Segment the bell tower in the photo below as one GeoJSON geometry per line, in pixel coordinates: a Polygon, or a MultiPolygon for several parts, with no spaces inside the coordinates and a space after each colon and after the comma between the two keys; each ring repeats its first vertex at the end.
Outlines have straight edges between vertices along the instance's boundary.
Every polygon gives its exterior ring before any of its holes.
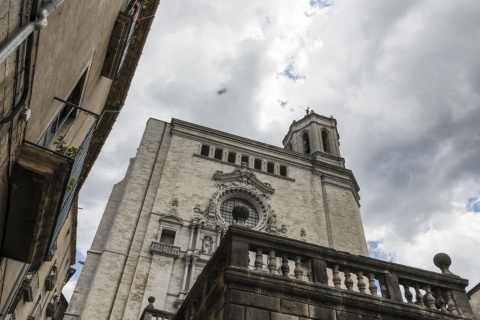
{"type": "Polygon", "coordinates": [[[307,115],[299,121],[295,121],[291,124],[288,132],[283,141],[284,149],[300,153],[306,156],[311,156],[316,160],[324,161],[344,167],[344,162],[340,155],[339,142],[340,138],[336,127],[337,121],[332,117],[329,118],[315,113],[312,111],[307,111],[307,115]]]}

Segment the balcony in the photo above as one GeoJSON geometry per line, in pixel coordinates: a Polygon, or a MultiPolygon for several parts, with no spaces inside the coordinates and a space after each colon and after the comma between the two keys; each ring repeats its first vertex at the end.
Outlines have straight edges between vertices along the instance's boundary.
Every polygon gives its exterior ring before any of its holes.
{"type": "Polygon", "coordinates": [[[150,251],[152,254],[156,254],[161,255],[172,257],[178,257],[180,253],[180,247],[174,246],[170,244],[158,242],[152,242],[151,246],[150,247],[150,251]]]}
{"type": "MultiPolygon", "coordinates": [[[[207,264],[181,306],[174,319],[291,319],[429,319],[475,319],[465,291],[468,281],[450,273],[448,256],[440,254],[436,256],[435,264],[442,269],[442,274],[338,251],[328,248],[252,230],[241,226],[233,225],[222,240],[221,244],[207,264]]],[[[156,314],[153,305],[145,313],[156,314]]]]}
{"type": "MultiPolygon", "coordinates": [[[[77,193],[78,182],[90,145],[93,134],[96,128],[98,115],[92,113],[77,106],[73,106],[79,110],[82,116],[78,116],[69,133],[69,138],[78,141],[77,137],[84,136],[83,140],[77,148],[73,148],[77,152],[71,152],[73,147],[65,146],[64,142],[60,141],[54,151],[30,142],[24,142],[12,171],[11,180],[10,202],[6,224],[2,256],[31,264],[30,271],[35,271],[45,259],[52,258],[47,255],[54,253],[56,244],[56,240],[67,218],[73,200],[77,193]]],[[[63,140],[60,136],[58,140],[63,140]]]]}

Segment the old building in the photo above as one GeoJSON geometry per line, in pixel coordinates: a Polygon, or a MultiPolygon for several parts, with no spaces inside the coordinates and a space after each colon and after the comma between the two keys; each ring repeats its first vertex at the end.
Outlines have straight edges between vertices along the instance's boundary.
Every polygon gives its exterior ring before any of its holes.
{"type": "MultiPolygon", "coordinates": [[[[66,319],[138,319],[150,296],[155,296],[157,308],[171,312],[176,312],[207,262],[215,252],[233,219],[231,212],[236,205],[245,205],[251,213],[245,224],[253,230],[364,256],[368,255],[359,208],[359,188],[351,171],[345,168],[344,159],[340,156],[339,139],[335,119],[312,113],[291,125],[283,141],[284,149],[179,120],[173,119],[171,123],[150,119],[136,156],[131,162],[124,180],[115,186],[79,279],[66,315],[66,319]]],[[[252,252],[251,263],[256,259],[252,252]]]]}
{"type": "Polygon", "coordinates": [[[75,270],[70,267],[75,261],[75,248],[78,192],[101,148],[123,104],[158,4],[158,0],[85,1],[65,0],[6,0],[0,2],[0,243],[1,249],[0,272],[0,319],[36,319],[55,318],[58,306],[66,304],[61,295],[62,287],[75,270]],[[138,19],[141,14],[149,19],[138,19]]]}
{"type": "Polygon", "coordinates": [[[465,290],[468,281],[449,273],[450,258],[444,254],[435,256],[435,263],[443,272],[437,273],[368,258],[359,207],[359,188],[351,171],[345,168],[344,159],[340,156],[339,139],[335,119],[311,113],[292,124],[283,140],[284,149],[175,119],[168,123],[153,119],[149,120],[135,158],[131,160],[125,178],[114,187],[64,319],[226,319],[285,320],[318,319],[440,319],[474,318],[465,290]]]}

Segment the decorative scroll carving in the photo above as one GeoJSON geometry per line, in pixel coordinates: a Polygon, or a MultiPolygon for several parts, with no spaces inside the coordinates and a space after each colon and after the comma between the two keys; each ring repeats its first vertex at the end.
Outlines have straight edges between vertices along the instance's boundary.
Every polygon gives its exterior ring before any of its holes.
{"type": "Polygon", "coordinates": [[[265,183],[259,180],[249,167],[243,164],[241,167],[236,167],[233,172],[229,173],[223,173],[222,171],[218,171],[213,175],[214,180],[220,183],[231,183],[235,186],[241,186],[249,188],[256,188],[262,193],[267,195],[271,195],[275,191],[269,183],[265,183]]]}

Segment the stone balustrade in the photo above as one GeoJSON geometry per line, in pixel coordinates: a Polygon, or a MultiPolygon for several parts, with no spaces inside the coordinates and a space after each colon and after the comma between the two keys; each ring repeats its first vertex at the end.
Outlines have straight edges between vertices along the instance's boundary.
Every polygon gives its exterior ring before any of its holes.
{"type": "MultiPolygon", "coordinates": [[[[442,274],[338,251],[332,249],[257,231],[233,224],[229,229],[216,252],[207,264],[183,303],[174,319],[207,319],[221,316],[211,312],[225,312],[222,316],[224,320],[237,318],[228,316],[231,308],[244,313],[244,319],[249,319],[249,314],[261,314],[264,319],[277,319],[276,314],[296,315],[303,319],[320,319],[318,313],[320,309],[327,314],[336,313],[336,317],[345,318],[340,314],[348,310],[355,314],[355,319],[385,319],[455,319],[460,318],[475,319],[465,291],[468,281],[452,274],[448,269],[450,262],[448,256],[440,254],[435,257],[435,264],[442,269],[442,274]],[[263,305],[257,301],[271,301],[263,305]]],[[[334,319],[335,315],[329,315],[334,319]]]]}
{"type": "Polygon", "coordinates": [[[168,256],[173,257],[178,257],[180,253],[180,247],[171,245],[169,244],[157,242],[153,241],[150,247],[150,251],[152,254],[156,254],[168,256]]]}
{"type": "Polygon", "coordinates": [[[149,303],[145,309],[144,310],[140,318],[140,320],[172,320],[175,314],[161,310],[159,310],[154,308],[153,303],[155,302],[155,298],[153,297],[149,297],[148,299],[149,303]]]}

